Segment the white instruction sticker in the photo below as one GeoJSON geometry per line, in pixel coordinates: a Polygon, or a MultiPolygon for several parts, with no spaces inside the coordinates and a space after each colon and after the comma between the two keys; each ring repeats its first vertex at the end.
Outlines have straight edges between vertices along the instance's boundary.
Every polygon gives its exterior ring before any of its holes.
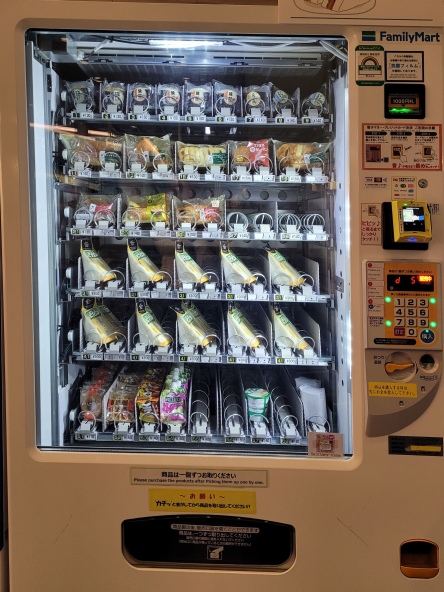
{"type": "Polygon", "coordinates": [[[189,485],[231,487],[268,487],[267,471],[214,469],[200,468],[187,469],[179,468],[162,468],[158,469],[148,468],[140,468],[132,467],[130,476],[132,485],[166,486],[189,485]]]}

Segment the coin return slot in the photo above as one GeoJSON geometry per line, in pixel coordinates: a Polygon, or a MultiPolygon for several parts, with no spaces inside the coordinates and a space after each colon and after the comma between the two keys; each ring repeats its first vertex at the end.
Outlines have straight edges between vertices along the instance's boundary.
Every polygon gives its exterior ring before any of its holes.
{"type": "Polygon", "coordinates": [[[400,551],[400,565],[401,571],[407,578],[430,579],[435,577],[439,571],[439,549],[438,545],[430,541],[418,539],[419,540],[410,540],[401,544],[400,551]]]}

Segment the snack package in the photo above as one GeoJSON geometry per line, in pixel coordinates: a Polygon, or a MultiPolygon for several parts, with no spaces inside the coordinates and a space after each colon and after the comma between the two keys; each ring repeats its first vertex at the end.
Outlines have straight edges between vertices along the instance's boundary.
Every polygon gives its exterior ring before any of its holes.
{"type": "Polygon", "coordinates": [[[186,78],[184,86],[184,104],[183,115],[198,115],[213,116],[213,89],[211,83],[196,85],[187,79],[186,78]]]}
{"type": "Polygon", "coordinates": [[[184,369],[180,370],[178,367],[174,367],[167,377],[160,398],[160,414],[162,424],[169,426],[176,425],[185,426],[187,419],[187,405],[190,383],[190,373],[188,369],[184,369]]]}
{"type": "Polygon", "coordinates": [[[185,250],[184,246],[182,241],[177,241],[175,251],[175,259],[177,275],[180,283],[189,283],[201,285],[208,281],[209,278],[185,250]]]}
{"type": "Polygon", "coordinates": [[[313,167],[318,167],[322,168],[327,160],[327,153],[331,143],[285,143],[273,140],[275,150],[277,167],[279,172],[283,173],[287,167],[291,167],[300,172],[306,172],[313,167]]]}
{"type": "Polygon", "coordinates": [[[239,339],[241,345],[248,347],[254,348],[260,345],[261,341],[257,332],[248,318],[245,312],[241,309],[239,305],[233,302],[229,302],[228,307],[227,321],[228,327],[228,333],[230,337],[234,337],[239,339]]]}
{"type": "Polygon", "coordinates": [[[91,380],[83,384],[80,390],[80,410],[85,413],[85,418],[88,419],[87,414],[91,414],[97,421],[101,421],[102,415],[102,404],[103,398],[110,387],[112,383],[116,369],[114,366],[106,367],[93,368],[91,380]]]}
{"type": "Polygon", "coordinates": [[[93,113],[96,105],[96,89],[93,81],[91,78],[85,81],[79,81],[71,82],[65,81],[66,95],[66,112],[69,113],[73,112],[82,113],[88,112],[93,113]]]}
{"type": "Polygon", "coordinates": [[[271,102],[273,114],[277,116],[281,115],[283,110],[291,110],[291,116],[297,116],[299,111],[300,93],[298,88],[292,96],[288,95],[285,91],[278,88],[274,85],[271,85],[271,102]]]}
{"type": "Polygon", "coordinates": [[[181,114],[183,98],[182,100],[183,87],[180,86],[174,83],[168,84],[158,84],[156,89],[157,99],[157,106],[158,112],[164,115],[168,115],[181,114]]]}
{"type": "Polygon", "coordinates": [[[126,105],[125,101],[126,97],[126,84],[121,82],[109,82],[104,78],[101,89],[101,113],[124,113],[126,105]]]}
{"type": "Polygon", "coordinates": [[[225,142],[219,145],[203,145],[185,144],[182,142],[176,142],[176,151],[180,171],[183,170],[185,165],[192,167],[195,172],[201,172],[210,171],[212,166],[219,166],[222,172],[226,172],[227,156],[227,145],[225,142]]]}
{"type": "Polygon", "coordinates": [[[125,221],[134,220],[137,226],[141,224],[149,224],[153,225],[157,222],[165,223],[166,227],[170,227],[171,195],[166,193],[159,193],[161,194],[139,196],[137,195],[126,195],[127,208],[122,218],[125,221]]]}
{"type": "Polygon", "coordinates": [[[90,341],[102,345],[106,345],[115,342],[122,336],[126,336],[126,329],[107,307],[103,304],[98,304],[94,298],[86,298],[82,300],[82,307],[81,311],[83,322],[83,330],[85,342],[90,341]]]}
{"type": "Polygon", "coordinates": [[[257,277],[252,274],[252,273],[245,265],[231,250],[227,242],[222,240],[221,245],[221,249],[222,265],[226,284],[242,284],[251,285],[257,281],[257,277]]]}
{"type": "Polygon", "coordinates": [[[261,167],[268,168],[271,172],[273,169],[273,165],[270,157],[269,140],[265,139],[254,141],[229,141],[230,163],[230,172],[235,172],[237,166],[246,167],[249,174],[259,173],[261,167]]]}
{"type": "Polygon", "coordinates": [[[136,399],[136,408],[138,412],[139,419],[142,424],[147,423],[160,423],[160,397],[162,389],[166,376],[166,368],[163,366],[158,368],[150,368],[145,374],[139,387],[136,399]]]}
{"type": "Polygon", "coordinates": [[[110,281],[116,280],[116,274],[112,271],[108,265],[98,254],[93,245],[92,240],[88,238],[89,239],[82,239],[80,249],[83,271],[84,281],[93,281],[100,286],[104,286],[110,281]]]}
{"type": "Polygon", "coordinates": [[[267,253],[272,283],[275,285],[287,285],[293,288],[300,286],[305,283],[305,277],[290,264],[281,253],[276,250],[269,247],[264,247],[267,253]]]}
{"type": "Polygon", "coordinates": [[[214,96],[214,107],[215,115],[224,116],[234,115],[238,117],[242,116],[241,91],[239,87],[230,86],[218,81],[213,80],[214,96]]]}
{"type": "Polygon", "coordinates": [[[136,299],[136,312],[139,337],[139,342],[146,345],[158,347],[164,347],[169,346],[172,342],[172,337],[166,333],[152,311],[145,299],[136,299]]]}
{"type": "Polygon", "coordinates": [[[137,390],[133,388],[132,390],[116,388],[109,394],[106,412],[106,423],[133,423],[135,420],[135,401],[137,394],[137,390]]]}
{"type": "Polygon", "coordinates": [[[116,222],[117,200],[121,198],[121,194],[113,195],[108,195],[81,193],[79,199],[74,215],[74,220],[86,220],[86,226],[96,225],[97,226],[100,221],[107,221],[110,226],[115,226],[116,222]]]}
{"type": "Polygon", "coordinates": [[[260,86],[254,85],[243,87],[242,91],[245,116],[256,115],[260,116],[271,117],[270,84],[264,84],[260,86]]]}
{"type": "Polygon", "coordinates": [[[59,137],[66,151],[63,156],[68,163],[68,168],[80,172],[84,170],[90,170],[94,172],[103,170],[114,171],[121,171],[123,162],[123,137],[103,137],[83,136],[76,134],[60,134],[59,137]]]}
{"type": "Polygon", "coordinates": [[[133,238],[129,238],[127,242],[127,250],[130,268],[131,276],[133,282],[146,282],[144,283],[158,282],[163,280],[165,276],[157,267],[143,250],[138,245],[137,239],[133,238]]]}
{"type": "Polygon", "coordinates": [[[312,93],[303,99],[301,103],[301,110],[302,116],[309,116],[309,110],[313,110],[316,111],[316,116],[320,117],[328,114],[329,108],[327,97],[327,85],[323,84],[319,90],[312,93]]]}
{"type": "Polygon", "coordinates": [[[282,311],[279,305],[275,303],[272,308],[272,320],[275,338],[275,343],[280,347],[284,346],[303,351],[305,349],[310,345],[308,344],[288,318],[282,311]]]}
{"type": "Polygon", "coordinates": [[[155,114],[155,90],[153,86],[145,83],[137,82],[136,83],[128,84],[128,96],[127,113],[136,115],[145,114],[155,114]]]}
{"type": "Polygon", "coordinates": [[[162,137],[148,136],[137,136],[125,134],[125,142],[127,161],[127,167],[129,171],[146,172],[158,171],[159,165],[164,165],[169,170],[173,169],[172,147],[169,134],[162,137]]]}
{"type": "Polygon", "coordinates": [[[197,228],[207,227],[209,223],[215,223],[219,227],[223,227],[225,223],[225,195],[216,197],[200,198],[195,198],[191,200],[181,200],[177,197],[173,197],[173,204],[174,208],[176,225],[179,226],[184,222],[190,222],[192,228],[199,227],[197,228]]]}

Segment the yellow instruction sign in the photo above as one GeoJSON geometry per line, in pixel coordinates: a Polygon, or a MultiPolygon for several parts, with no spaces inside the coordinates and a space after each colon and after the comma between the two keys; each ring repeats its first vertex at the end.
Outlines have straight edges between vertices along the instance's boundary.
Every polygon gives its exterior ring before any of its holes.
{"type": "Polygon", "coordinates": [[[368,395],[372,397],[408,398],[417,398],[417,385],[413,383],[394,383],[390,382],[381,381],[377,382],[368,382],[368,395]]]}
{"type": "Polygon", "coordinates": [[[149,507],[151,511],[165,512],[167,511],[180,512],[222,514],[256,514],[256,492],[233,490],[218,490],[198,488],[188,488],[184,489],[168,488],[156,488],[149,489],[149,507]]]}

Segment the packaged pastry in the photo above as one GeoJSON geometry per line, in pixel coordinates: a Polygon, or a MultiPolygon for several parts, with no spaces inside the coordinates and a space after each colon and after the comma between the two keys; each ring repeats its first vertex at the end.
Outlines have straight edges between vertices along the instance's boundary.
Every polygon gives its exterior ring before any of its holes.
{"type": "Polygon", "coordinates": [[[98,254],[93,245],[92,240],[88,238],[89,239],[82,239],[80,249],[83,271],[84,281],[92,281],[101,286],[105,286],[108,282],[116,280],[116,274],[112,271],[108,265],[98,254]]]}
{"type": "Polygon", "coordinates": [[[305,283],[305,276],[294,268],[278,250],[267,247],[265,249],[267,253],[272,283],[275,285],[285,285],[290,286],[293,288],[300,286],[305,283]]]}
{"type": "Polygon", "coordinates": [[[166,275],[161,272],[148,256],[139,246],[136,238],[129,238],[127,242],[127,250],[130,268],[131,276],[133,282],[144,282],[149,283],[162,281],[166,275]]]}
{"type": "Polygon", "coordinates": [[[212,86],[211,83],[206,83],[197,85],[186,79],[184,86],[184,106],[183,115],[198,115],[213,116],[212,86]]]}
{"type": "Polygon", "coordinates": [[[161,194],[139,196],[137,195],[126,195],[127,208],[123,216],[124,221],[132,220],[136,222],[136,227],[140,224],[149,224],[153,225],[157,222],[165,223],[166,227],[170,227],[171,195],[166,193],[159,193],[161,194]]]}
{"type": "Polygon", "coordinates": [[[116,222],[117,201],[121,196],[120,194],[114,195],[91,194],[87,193],[81,193],[78,202],[77,207],[74,213],[74,219],[86,220],[86,226],[94,225],[93,224],[97,226],[100,221],[106,221],[110,227],[115,226],[116,222]]]}
{"type": "Polygon", "coordinates": [[[188,369],[181,369],[174,367],[166,378],[160,399],[160,414],[162,424],[169,426],[176,425],[184,426],[187,421],[187,404],[190,385],[190,373],[188,369]]]}
{"type": "Polygon", "coordinates": [[[272,162],[270,157],[269,140],[265,139],[254,141],[229,141],[231,171],[235,170],[237,166],[245,166],[250,174],[258,173],[261,166],[273,170],[272,162]]]}
{"type": "Polygon", "coordinates": [[[225,142],[219,145],[185,144],[182,142],[176,142],[177,157],[179,162],[179,168],[183,170],[184,165],[191,166],[196,171],[206,172],[212,166],[220,166],[221,171],[225,171],[227,162],[227,145],[225,142]]]}
{"type": "Polygon", "coordinates": [[[298,112],[299,94],[299,89],[291,96],[286,92],[278,88],[274,85],[271,85],[271,102],[273,113],[274,115],[278,116],[282,114],[283,110],[288,110],[291,112],[291,116],[297,116],[298,112]]]}
{"type": "Polygon", "coordinates": [[[152,172],[158,169],[159,165],[165,165],[169,170],[173,168],[172,149],[169,133],[163,137],[147,136],[138,136],[125,134],[125,142],[128,170],[133,171],[137,169],[138,172],[152,172]]]}
{"type": "Polygon", "coordinates": [[[227,242],[222,240],[221,245],[222,266],[225,278],[226,284],[243,284],[250,285],[256,282],[257,278],[235,254],[231,250],[227,242]]]}
{"type": "Polygon", "coordinates": [[[135,401],[137,394],[137,390],[133,389],[131,391],[115,388],[110,394],[108,398],[106,413],[106,423],[133,423],[135,420],[135,401]]]}
{"type": "Polygon", "coordinates": [[[91,414],[97,421],[101,421],[102,413],[102,404],[103,398],[110,387],[113,380],[116,369],[115,367],[100,367],[93,369],[92,373],[91,380],[83,384],[80,390],[80,410],[86,414],[91,414]]]}
{"type": "Polygon", "coordinates": [[[115,342],[121,337],[126,335],[126,329],[107,307],[105,304],[98,304],[96,300],[92,298],[86,298],[82,300],[82,305],[81,314],[82,312],[84,338],[85,342],[90,341],[102,345],[106,345],[115,342]]]}
{"type": "Polygon", "coordinates": [[[126,84],[121,82],[109,82],[104,78],[101,89],[101,99],[102,113],[125,113],[126,84]]]}
{"type": "Polygon", "coordinates": [[[315,166],[322,168],[327,159],[327,152],[331,143],[288,143],[273,140],[275,148],[276,160],[278,170],[283,173],[287,167],[292,167],[299,171],[305,172],[315,166]]]}
{"type": "Polygon", "coordinates": [[[280,346],[288,344],[291,348],[303,351],[305,349],[310,345],[307,342],[300,334],[296,328],[282,311],[279,305],[275,303],[272,308],[272,314],[273,328],[275,337],[275,341],[278,346],[280,346]]]}
{"type": "Polygon", "coordinates": [[[216,80],[213,80],[214,96],[214,105],[215,115],[225,116],[234,115],[238,117],[242,116],[241,93],[240,88],[225,84],[216,80]]]}
{"type": "Polygon", "coordinates": [[[67,161],[70,169],[80,172],[84,170],[90,170],[94,172],[102,170],[111,170],[115,171],[122,170],[123,156],[123,137],[103,137],[83,136],[76,134],[60,134],[60,139],[66,151],[63,155],[67,161]]]}
{"type": "Polygon", "coordinates": [[[65,82],[66,92],[66,112],[69,113],[73,112],[82,113],[93,113],[96,105],[95,94],[96,96],[96,89],[93,81],[91,78],[85,81],[65,82]]]}
{"type": "Polygon", "coordinates": [[[179,339],[181,344],[193,344],[193,345],[205,347],[212,343],[215,337],[214,331],[205,320],[203,316],[194,304],[184,307],[183,304],[172,308],[176,312],[179,332],[179,339]]]}
{"type": "Polygon", "coordinates": [[[175,215],[175,219],[178,226],[184,222],[189,222],[192,228],[197,227],[207,227],[210,222],[218,225],[218,227],[222,227],[225,222],[225,195],[216,197],[200,198],[195,198],[191,200],[181,200],[174,196],[173,201],[175,215]]]}
{"type": "Polygon", "coordinates": [[[227,321],[228,325],[228,332],[229,336],[234,336],[240,339],[242,346],[254,348],[259,346],[261,342],[260,336],[253,326],[251,322],[248,318],[244,310],[237,304],[233,302],[229,302],[228,307],[227,321]]]}
{"type": "Polygon", "coordinates": [[[182,110],[182,99],[183,87],[173,83],[161,84],[157,85],[157,102],[158,112],[165,115],[181,114],[182,110]]]}
{"type": "Polygon", "coordinates": [[[141,114],[155,114],[155,90],[153,86],[145,83],[137,82],[128,85],[128,106],[127,110],[128,114],[140,115],[141,114]]]}
{"type": "Polygon", "coordinates": [[[145,299],[136,299],[136,312],[139,337],[139,342],[150,346],[161,347],[169,346],[172,342],[172,337],[166,333],[152,311],[145,299]]]}
{"type": "Polygon", "coordinates": [[[182,241],[177,241],[175,249],[175,259],[177,275],[180,283],[189,283],[201,285],[208,281],[209,278],[187,252],[186,252],[182,241]]]}
{"type": "Polygon", "coordinates": [[[261,85],[254,85],[243,87],[242,91],[243,95],[243,103],[245,115],[256,115],[268,117],[271,117],[270,88],[270,84],[265,84],[261,85]]]}
{"type": "Polygon", "coordinates": [[[321,117],[328,113],[329,108],[327,98],[327,85],[323,84],[320,89],[312,93],[303,99],[301,103],[301,108],[302,116],[309,116],[309,110],[312,110],[316,112],[316,116],[321,117]]]}

